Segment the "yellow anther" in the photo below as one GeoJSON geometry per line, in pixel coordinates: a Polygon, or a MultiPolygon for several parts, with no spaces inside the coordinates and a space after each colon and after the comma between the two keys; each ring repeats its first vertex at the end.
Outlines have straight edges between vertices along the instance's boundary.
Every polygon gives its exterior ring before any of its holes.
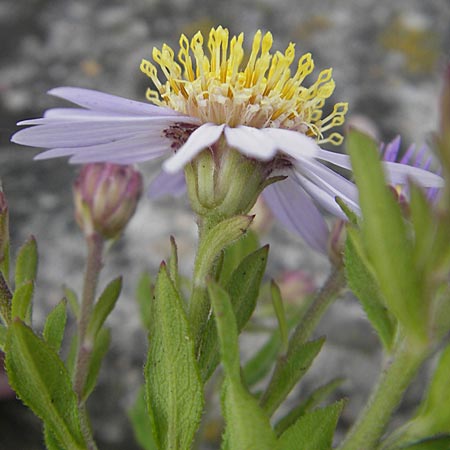
{"type": "Polygon", "coordinates": [[[178,55],[167,45],[153,51],[153,59],[167,81],[163,83],[159,80],[156,66],[145,59],[141,63],[141,71],[151,78],[156,88],[147,90],[147,98],[155,104],[168,106],[177,111],[196,117],[205,122],[226,123],[232,126],[247,125],[259,128],[273,126],[301,130],[314,137],[320,142],[340,142],[342,137],[334,132],[330,137],[323,137],[323,132],[343,123],[347,107],[345,103],[336,104],[331,115],[322,120],[322,109],[326,100],[332,95],[334,88],[331,69],[323,70],[317,79],[309,88],[302,85],[304,79],[315,69],[311,54],[302,55],[297,64],[295,75],[291,76],[291,66],[295,58],[295,45],[291,42],[284,52],[271,53],[273,38],[270,32],[263,34],[259,29],[254,36],[248,61],[243,67],[244,53],[243,42],[245,37],[242,33],[230,38],[228,29],[219,26],[209,32],[207,44],[208,51],[205,55],[203,34],[199,31],[189,40],[184,34],[180,37],[178,55]]]}

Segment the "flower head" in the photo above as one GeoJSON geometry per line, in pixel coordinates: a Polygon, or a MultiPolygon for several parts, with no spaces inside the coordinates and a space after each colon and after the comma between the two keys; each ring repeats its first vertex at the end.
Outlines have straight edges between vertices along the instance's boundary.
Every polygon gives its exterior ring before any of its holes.
{"type": "Polygon", "coordinates": [[[141,64],[141,70],[150,77],[157,90],[148,89],[147,98],[155,104],[168,107],[183,114],[198,118],[203,123],[225,124],[231,127],[242,125],[259,129],[268,127],[294,130],[315,138],[320,143],[329,142],[340,144],[343,138],[337,131],[325,138],[324,133],[332,128],[343,124],[347,103],[337,103],[331,114],[324,118],[322,109],[326,101],[332,94],[335,87],[331,69],[323,70],[310,88],[303,85],[303,81],[315,68],[310,52],[299,57],[295,73],[291,77],[291,66],[295,58],[295,45],[291,42],[285,52],[270,53],[273,42],[272,34],[259,31],[254,36],[250,55],[244,65],[243,33],[230,39],[228,30],[220,27],[211,29],[207,44],[209,56],[205,54],[203,34],[199,32],[190,40],[183,34],[179,41],[180,49],[177,55],[169,46],[163,45],[161,50],[154,48],[153,58],[157,66],[144,59],[141,64]],[[164,84],[159,80],[157,65],[167,80],[164,84]]]}
{"type": "Polygon", "coordinates": [[[87,236],[97,233],[103,237],[108,239],[117,237],[123,230],[134,213],[142,191],[142,179],[140,173],[131,166],[98,163],[96,164],[88,164],[83,167],[74,184],[73,189],[75,208],[75,218],[80,227],[87,236]]]}
{"type": "MultiPolygon", "coordinates": [[[[271,54],[272,34],[255,33],[249,58],[244,57],[243,34],[229,38],[228,30],[219,27],[211,30],[205,52],[202,34],[198,33],[189,41],[185,36],[181,37],[178,55],[167,45],[153,51],[154,64],[145,59],[140,67],[152,80],[156,90],[148,89],[147,96],[153,104],[146,104],[90,90],[66,87],[50,90],[51,94],[77,104],[80,108],[57,108],[48,110],[42,118],[23,121],[19,125],[32,125],[15,134],[11,140],[20,144],[48,148],[37,159],[70,156],[70,161],[76,163],[105,162],[127,164],[155,159],[164,156],[168,157],[162,164],[163,171],[151,186],[153,194],[178,193],[184,188],[184,174],[179,170],[185,168],[191,203],[198,214],[203,215],[211,211],[219,217],[247,213],[263,189],[266,200],[274,212],[289,228],[297,230],[318,249],[326,251],[317,236],[327,230],[316,204],[338,217],[346,218],[334,199],[338,196],[350,207],[358,211],[357,191],[355,185],[322,162],[351,170],[349,157],[321,149],[319,143],[339,144],[343,137],[336,132],[327,135],[330,129],[343,123],[347,103],[337,103],[329,116],[323,118],[322,108],[335,89],[330,69],[321,72],[317,80],[308,87],[302,83],[314,68],[310,54],[301,56],[294,71],[289,70],[295,58],[294,45],[290,44],[284,53],[278,52],[271,54]],[[165,78],[164,83],[158,78],[158,67],[165,78]]],[[[421,169],[390,162],[385,165],[395,182],[403,182],[410,174],[427,187],[439,185],[442,179],[421,169]]]]}

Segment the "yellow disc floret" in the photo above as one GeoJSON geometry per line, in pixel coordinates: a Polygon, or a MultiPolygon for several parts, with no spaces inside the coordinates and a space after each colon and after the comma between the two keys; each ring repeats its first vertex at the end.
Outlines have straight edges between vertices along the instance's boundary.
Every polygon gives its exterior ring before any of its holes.
{"type": "Polygon", "coordinates": [[[243,33],[229,39],[229,30],[219,27],[211,29],[207,45],[209,54],[205,54],[203,36],[200,31],[190,40],[183,34],[180,39],[180,49],[176,58],[173,49],[164,44],[161,49],[154,48],[152,56],[156,65],[147,60],[142,60],[140,68],[154,83],[156,90],[147,89],[147,98],[157,105],[169,107],[184,114],[199,118],[202,122],[225,123],[231,126],[245,125],[257,128],[273,127],[296,130],[316,138],[319,143],[329,142],[335,144],[342,143],[342,136],[336,131],[325,137],[324,133],[334,127],[342,125],[347,108],[347,103],[337,103],[329,116],[322,118],[324,101],[331,96],[335,87],[331,69],[323,70],[316,81],[309,88],[302,85],[304,80],[315,68],[310,52],[301,56],[293,76],[290,69],[295,57],[295,47],[292,42],[284,52],[270,53],[273,42],[272,33],[263,34],[259,31],[255,34],[250,55],[244,64],[243,33]],[[158,78],[157,64],[167,81],[163,83],[158,78]]]}

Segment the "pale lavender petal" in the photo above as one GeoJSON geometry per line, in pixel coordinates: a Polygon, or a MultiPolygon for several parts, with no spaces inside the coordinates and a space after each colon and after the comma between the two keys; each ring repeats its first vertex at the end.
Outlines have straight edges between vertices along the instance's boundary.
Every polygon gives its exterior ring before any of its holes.
{"type": "Polygon", "coordinates": [[[443,178],[436,174],[424,169],[403,164],[391,162],[384,162],[383,164],[390,184],[407,184],[409,177],[415,182],[424,187],[430,187],[441,188],[444,184],[443,178]]]}
{"type": "Polygon", "coordinates": [[[360,210],[358,204],[358,194],[356,186],[345,178],[320,163],[316,161],[310,161],[306,159],[295,164],[296,174],[295,178],[304,189],[323,207],[331,213],[341,218],[346,219],[345,215],[335,201],[335,197],[341,197],[344,202],[358,214],[360,210]]]}
{"type": "Polygon", "coordinates": [[[160,115],[169,116],[178,116],[180,114],[168,108],[161,107],[147,103],[140,102],[109,94],[93,90],[81,88],[69,87],[60,87],[49,90],[48,94],[64,99],[88,109],[103,112],[118,113],[127,115],[131,114],[134,115],[155,116],[160,115]]]}
{"type": "Polygon", "coordinates": [[[21,130],[14,134],[11,139],[15,143],[37,147],[72,147],[76,148],[115,141],[146,132],[150,133],[155,132],[160,133],[174,123],[173,120],[166,118],[151,118],[144,121],[133,122],[121,121],[115,123],[99,121],[94,121],[90,123],[73,121],[61,123],[56,122],[51,124],[32,127],[21,130]]]}
{"type": "Polygon", "coordinates": [[[245,155],[249,157],[264,161],[269,160],[274,157],[277,151],[277,142],[262,130],[251,127],[243,126],[239,126],[235,128],[227,127],[226,126],[224,134],[229,145],[245,155]]]}
{"type": "Polygon", "coordinates": [[[316,157],[320,149],[315,140],[301,133],[291,130],[271,128],[266,128],[261,130],[262,133],[269,136],[276,144],[277,149],[278,149],[295,159],[302,157],[316,157]]]}
{"type": "Polygon", "coordinates": [[[319,148],[317,152],[316,158],[325,161],[329,162],[339,167],[346,168],[344,169],[350,170],[352,169],[349,155],[329,151],[319,148]]]}
{"type": "MultiPolygon", "coordinates": [[[[406,184],[409,177],[411,177],[419,184],[425,187],[443,187],[443,179],[439,176],[429,171],[416,167],[400,163],[386,161],[383,164],[389,182],[393,184],[406,184]]],[[[340,154],[320,149],[318,152],[317,158],[331,163],[346,169],[351,170],[351,165],[349,155],[340,154]]]]}
{"type": "Polygon", "coordinates": [[[170,174],[162,170],[152,181],[150,184],[148,191],[150,198],[158,198],[166,195],[170,195],[176,197],[183,195],[186,191],[186,187],[185,176],[183,171],[179,171],[173,174],[170,174]]]}
{"type": "Polygon", "coordinates": [[[329,233],[327,225],[323,217],[301,186],[289,177],[287,179],[273,184],[267,187],[263,192],[264,199],[272,211],[275,217],[289,230],[301,236],[311,248],[324,254],[327,254],[327,245],[329,233]]]}
{"type": "Polygon", "coordinates": [[[169,173],[174,173],[182,169],[184,165],[193,159],[200,152],[216,142],[220,137],[223,131],[224,125],[218,125],[210,123],[207,123],[202,125],[193,132],[186,141],[173,156],[166,160],[163,164],[163,169],[169,173]]]}
{"type": "Polygon", "coordinates": [[[88,146],[88,145],[79,148],[67,147],[61,147],[48,150],[37,155],[35,159],[40,160],[58,157],[68,156],[72,156],[71,162],[84,163],[94,162],[115,161],[119,159],[128,158],[131,164],[131,157],[134,163],[137,156],[139,160],[153,159],[170,151],[170,142],[167,140],[158,136],[154,136],[147,134],[136,135],[123,139],[117,141],[88,146]]]}

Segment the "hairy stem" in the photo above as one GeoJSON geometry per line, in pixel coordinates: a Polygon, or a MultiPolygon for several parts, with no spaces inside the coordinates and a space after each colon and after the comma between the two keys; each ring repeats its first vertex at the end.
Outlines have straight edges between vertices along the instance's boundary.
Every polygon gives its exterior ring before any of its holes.
{"type": "Polygon", "coordinates": [[[85,271],[83,291],[81,305],[77,324],[78,328],[77,353],[75,363],[73,387],[78,399],[79,412],[82,432],[87,444],[88,450],[97,450],[97,447],[93,439],[90,427],[84,400],[83,395],[88,372],[90,359],[93,347],[93,343],[87,336],[87,329],[91,316],[95,298],[99,275],[102,267],[103,238],[96,234],[87,237],[87,244],[88,252],[85,271]]]}
{"type": "Polygon", "coordinates": [[[416,346],[410,345],[408,341],[404,341],[399,344],[397,349],[390,358],[380,375],[377,383],[373,390],[368,402],[351,430],[339,448],[341,450],[374,450],[383,434],[387,424],[415,375],[428,354],[427,349],[418,349],[416,346]]]}

